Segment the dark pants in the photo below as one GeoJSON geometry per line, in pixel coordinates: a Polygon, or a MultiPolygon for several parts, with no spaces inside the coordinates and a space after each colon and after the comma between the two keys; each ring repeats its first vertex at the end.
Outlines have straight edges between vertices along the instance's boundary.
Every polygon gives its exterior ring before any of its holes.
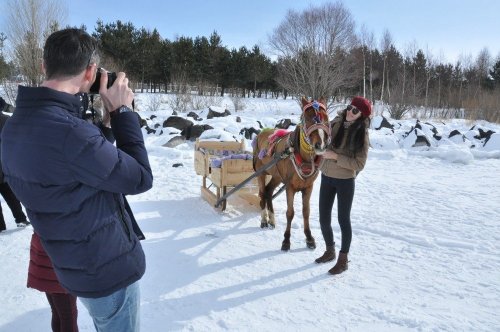
{"type": "Polygon", "coordinates": [[[70,294],[54,293],[46,293],[47,298],[52,310],[52,316],[51,327],[54,332],[78,332],[77,319],[77,310],[76,297],[70,294]]]}
{"type": "Polygon", "coordinates": [[[340,226],[342,239],[340,252],[348,253],[350,246],[352,237],[352,233],[350,215],[355,188],[355,179],[335,179],[322,174],[321,181],[319,199],[319,215],[321,230],[326,246],[334,246],[334,238],[331,223],[331,216],[336,194],[338,197],[338,221],[340,226]]]}
{"type": "MultiPolygon", "coordinates": [[[[0,184],[0,193],[11,210],[17,224],[18,223],[27,220],[26,216],[23,211],[21,204],[12,191],[9,185],[5,182],[0,184]]],[[[0,230],[6,228],[5,222],[2,211],[0,204],[0,230]]]]}

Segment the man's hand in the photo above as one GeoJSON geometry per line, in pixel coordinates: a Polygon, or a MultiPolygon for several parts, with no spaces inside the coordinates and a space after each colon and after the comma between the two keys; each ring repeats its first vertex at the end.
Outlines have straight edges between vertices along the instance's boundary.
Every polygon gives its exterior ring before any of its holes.
{"type": "Polygon", "coordinates": [[[118,72],[117,77],[115,81],[111,87],[107,89],[108,78],[107,71],[103,69],[101,72],[101,77],[99,94],[100,94],[103,104],[105,108],[108,112],[112,112],[124,105],[132,109],[132,102],[134,98],[134,94],[128,86],[129,81],[124,72],[118,72]]]}

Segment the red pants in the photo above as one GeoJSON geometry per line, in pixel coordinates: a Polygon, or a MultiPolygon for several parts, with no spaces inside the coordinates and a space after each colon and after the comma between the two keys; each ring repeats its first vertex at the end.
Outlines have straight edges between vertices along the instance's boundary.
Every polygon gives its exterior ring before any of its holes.
{"type": "Polygon", "coordinates": [[[52,310],[52,316],[51,327],[54,332],[78,332],[77,319],[77,312],[76,297],[70,294],[54,293],[46,293],[47,298],[52,310]]]}

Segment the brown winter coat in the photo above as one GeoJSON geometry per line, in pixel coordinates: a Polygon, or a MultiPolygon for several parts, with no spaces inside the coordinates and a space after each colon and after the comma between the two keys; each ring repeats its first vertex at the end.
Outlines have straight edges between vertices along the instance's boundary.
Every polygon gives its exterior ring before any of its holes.
{"type": "MultiPolygon", "coordinates": [[[[345,129],[341,144],[338,149],[334,147],[332,142],[328,148],[338,154],[337,160],[329,159],[325,159],[321,169],[323,174],[332,178],[343,179],[355,178],[356,174],[364,168],[367,159],[369,144],[369,139],[368,132],[366,132],[364,145],[362,150],[354,157],[349,156],[346,146],[347,136],[348,130],[345,129]]],[[[335,137],[339,130],[341,125],[343,125],[343,114],[339,114],[335,119],[331,121],[331,132],[332,137],[335,137]]],[[[366,121],[370,121],[367,118],[366,121]]]]}
{"type": "Polygon", "coordinates": [[[33,288],[45,293],[68,293],[59,283],[50,259],[46,253],[41,243],[38,235],[34,232],[31,239],[30,252],[30,259],[28,273],[27,287],[33,288]]]}

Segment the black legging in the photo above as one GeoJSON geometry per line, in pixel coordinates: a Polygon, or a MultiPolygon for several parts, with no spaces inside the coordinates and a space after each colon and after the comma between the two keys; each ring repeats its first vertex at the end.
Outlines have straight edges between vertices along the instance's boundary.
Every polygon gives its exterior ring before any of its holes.
{"type": "Polygon", "coordinates": [[[52,310],[52,318],[51,323],[52,331],[57,332],[78,332],[77,319],[77,310],[76,297],[70,294],[56,293],[46,293],[47,298],[52,310]]]}
{"type": "Polygon", "coordinates": [[[334,237],[331,222],[331,214],[336,194],[338,197],[338,221],[340,226],[342,239],[341,244],[341,252],[348,253],[351,243],[352,233],[350,215],[355,188],[355,178],[345,179],[340,179],[332,178],[322,174],[321,181],[319,199],[319,218],[322,233],[326,246],[334,246],[334,237]]]}
{"type": "MultiPolygon", "coordinates": [[[[26,216],[23,211],[21,204],[14,194],[9,186],[6,182],[2,182],[4,183],[0,183],[0,193],[11,210],[14,217],[16,224],[27,220],[26,216]]],[[[1,205],[0,206],[0,229],[5,229],[5,222],[3,216],[1,205]]]]}

